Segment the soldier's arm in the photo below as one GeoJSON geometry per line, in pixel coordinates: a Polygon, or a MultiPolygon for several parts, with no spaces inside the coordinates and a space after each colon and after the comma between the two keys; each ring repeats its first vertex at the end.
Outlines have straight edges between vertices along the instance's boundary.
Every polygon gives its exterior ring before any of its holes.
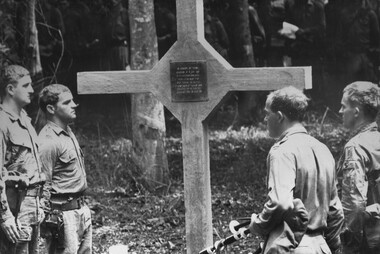
{"type": "Polygon", "coordinates": [[[7,148],[7,144],[5,134],[5,130],[3,130],[0,126],[0,154],[1,152],[0,159],[0,166],[1,170],[0,179],[0,223],[2,223],[7,220],[14,217],[10,211],[5,190],[5,178],[7,175],[7,171],[5,167],[4,168],[6,152],[7,148]]]}
{"type": "Polygon", "coordinates": [[[274,229],[282,219],[284,213],[293,207],[293,190],[295,187],[295,182],[296,174],[294,157],[289,154],[286,154],[275,150],[270,152],[268,158],[268,166],[269,168],[268,185],[269,192],[267,201],[264,205],[263,209],[251,223],[250,228],[251,232],[257,233],[262,235],[266,235],[274,229]]]}
{"type": "Polygon", "coordinates": [[[342,172],[343,172],[342,187],[342,203],[345,219],[345,224],[347,229],[351,232],[361,234],[362,224],[363,223],[362,216],[365,210],[366,206],[367,195],[368,187],[368,182],[366,178],[365,166],[365,152],[361,153],[359,149],[352,146],[348,146],[350,147],[345,147],[344,153],[345,159],[343,163],[343,167],[342,172]]]}
{"type": "Polygon", "coordinates": [[[5,179],[7,175],[7,169],[4,167],[7,148],[6,136],[6,130],[0,127],[0,167],[1,171],[0,176],[0,225],[1,229],[5,234],[8,239],[12,242],[15,243],[20,236],[17,228],[15,219],[10,209],[7,201],[5,179]]]}
{"type": "Polygon", "coordinates": [[[343,226],[344,222],[344,218],[342,205],[337,193],[336,182],[335,183],[331,194],[332,198],[330,202],[329,210],[327,220],[327,227],[325,233],[325,238],[327,243],[332,251],[338,250],[341,244],[340,236],[343,226]]]}
{"type": "Polygon", "coordinates": [[[52,181],[53,171],[57,158],[57,150],[56,146],[51,137],[45,137],[43,138],[39,137],[39,150],[42,170],[46,177],[46,181],[44,185],[43,191],[42,204],[44,207],[44,209],[48,211],[50,208],[50,202],[49,204],[50,199],[50,195],[52,187],[52,181]]]}

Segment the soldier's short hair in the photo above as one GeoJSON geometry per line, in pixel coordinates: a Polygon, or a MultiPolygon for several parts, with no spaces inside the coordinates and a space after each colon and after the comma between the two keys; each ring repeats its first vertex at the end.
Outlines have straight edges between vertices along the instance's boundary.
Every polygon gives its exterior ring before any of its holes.
{"type": "Polygon", "coordinates": [[[377,84],[371,82],[365,81],[357,81],[348,85],[344,88],[343,93],[347,95],[347,98],[350,104],[360,106],[363,110],[365,116],[372,118],[370,119],[375,119],[379,111],[379,102],[380,90],[377,84]]]}
{"type": "Polygon", "coordinates": [[[294,121],[302,121],[307,109],[309,100],[304,93],[300,90],[291,86],[289,86],[272,92],[268,95],[266,103],[273,112],[281,111],[285,115],[286,115],[289,120],[294,121]]]}
{"type": "Polygon", "coordinates": [[[62,93],[66,92],[70,92],[71,93],[70,89],[66,86],[61,84],[52,84],[43,88],[39,94],[39,98],[38,99],[40,109],[44,112],[48,111],[46,110],[47,105],[55,105],[59,100],[59,95],[62,93]]]}
{"type": "Polygon", "coordinates": [[[6,66],[0,70],[0,95],[3,96],[5,95],[7,85],[11,84],[13,85],[17,84],[18,80],[19,80],[25,76],[30,76],[30,75],[29,71],[25,68],[21,66],[17,65],[9,65],[7,66],[6,66]]]}

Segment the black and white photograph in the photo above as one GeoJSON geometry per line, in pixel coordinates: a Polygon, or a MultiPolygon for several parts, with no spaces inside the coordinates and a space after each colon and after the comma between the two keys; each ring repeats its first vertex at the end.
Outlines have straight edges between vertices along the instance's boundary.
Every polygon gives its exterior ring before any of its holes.
{"type": "Polygon", "coordinates": [[[0,254],[228,254],[380,254],[380,20],[380,0],[0,0],[0,254]]]}

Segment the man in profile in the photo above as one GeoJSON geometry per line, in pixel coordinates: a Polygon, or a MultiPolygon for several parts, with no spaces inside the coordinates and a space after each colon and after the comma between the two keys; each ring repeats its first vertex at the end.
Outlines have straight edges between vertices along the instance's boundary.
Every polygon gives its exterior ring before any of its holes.
{"type": "Polygon", "coordinates": [[[45,179],[41,169],[41,164],[37,149],[37,135],[33,127],[29,118],[23,108],[30,103],[34,92],[31,79],[30,74],[25,68],[17,65],[10,65],[0,70],[1,103],[0,108],[0,210],[0,253],[24,254],[22,253],[39,254],[38,244],[39,232],[39,226],[44,214],[43,210],[40,206],[40,197],[45,179]]]}
{"type": "Polygon", "coordinates": [[[76,118],[76,109],[77,105],[74,101],[71,91],[65,86],[58,84],[54,84],[46,87],[40,92],[39,99],[39,104],[40,108],[46,115],[47,123],[42,129],[39,134],[39,139],[40,153],[42,164],[42,168],[46,175],[46,188],[48,191],[47,197],[50,201],[50,208],[45,219],[45,227],[50,230],[51,236],[46,238],[47,248],[50,254],[64,253],[67,254],[90,254],[92,251],[92,236],[91,215],[90,210],[84,201],[84,193],[87,188],[86,174],[84,164],[83,154],[78,142],[74,134],[69,126],[76,118]]]}
{"type": "Polygon", "coordinates": [[[370,82],[359,81],[349,84],[343,91],[340,113],[342,114],[344,127],[351,131],[351,138],[346,144],[338,165],[338,175],[340,179],[341,191],[341,197],[345,218],[345,229],[342,235],[342,240],[345,254],[356,253],[371,254],[380,253],[380,135],[376,121],[376,118],[379,110],[380,96],[380,90],[378,86],[370,82]]]}
{"type": "Polygon", "coordinates": [[[309,135],[301,123],[308,105],[308,98],[299,90],[293,87],[287,87],[270,93],[267,98],[265,109],[266,115],[265,119],[270,136],[277,139],[270,151],[267,158],[268,178],[268,195],[262,211],[258,214],[252,214],[251,221],[249,228],[252,233],[261,235],[267,238],[263,253],[326,253],[338,251],[341,245],[339,238],[343,221],[343,214],[341,202],[338,197],[336,185],[335,162],[328,148],[323,144],[309,135]]]}

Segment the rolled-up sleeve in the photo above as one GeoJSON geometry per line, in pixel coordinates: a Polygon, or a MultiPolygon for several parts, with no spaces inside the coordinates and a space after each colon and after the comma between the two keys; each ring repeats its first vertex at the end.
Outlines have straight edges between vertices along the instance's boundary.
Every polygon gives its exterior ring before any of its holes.
{"type": "Polygon", "coordinates": [[[274,229],[282,219],[284,213],[293,207],[293,193],[295,186],[296,171],[295,166],[296,165],[295,158],[292,154],[274,149],[270,151],[267,161],[269,170],[268,179],[268,198],[261,213],[257,217],[250,225],[250,231],[263,235],[266,235],[274,229]]]}
{"type": "Polygon", "coordinates": [[[44,186],[44,189],[43,196],[46,200],[50,200],[50,194],[52,187],[52,181],[53,169],[55,165],[55,163],[57,159],[57,150],[55,144],[52,139],[51,141],[45,137],[46,138],[39,138],[39,150],[42,168],[42,170],[46,177],[46,182],[44,186]]]}

